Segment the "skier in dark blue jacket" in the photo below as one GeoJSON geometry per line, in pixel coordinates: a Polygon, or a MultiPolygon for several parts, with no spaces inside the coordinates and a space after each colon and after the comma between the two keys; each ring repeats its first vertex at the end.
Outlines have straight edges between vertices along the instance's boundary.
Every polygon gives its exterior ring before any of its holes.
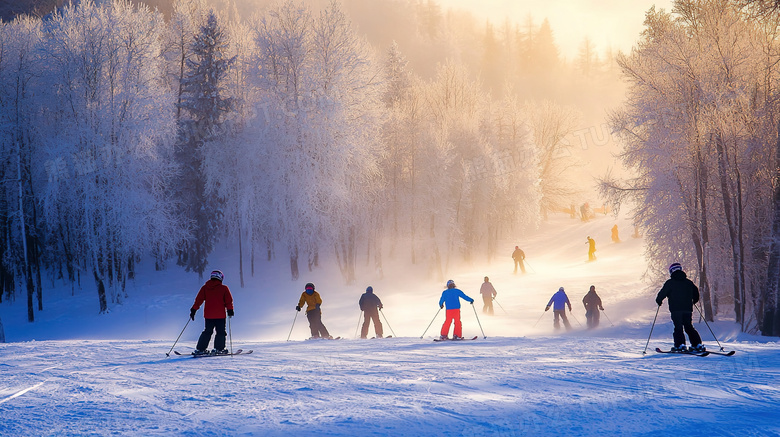
{"type": "Polygon", "coordinates": [[[370,323],[373,319],[376,336],[376,338],[383,338],[383,328],[379,316],[379,312],[383,307],[381,300],[373,292],[373,286],[368,286],[365,293],[361,297],[359,301],[359,305],[364,314],[364,321],[361,332],[361,338],[366,340],[370,323]]]}
{"type": "Polygon", "coordinates": [[[454,322],[453,340],[457,340],[462,339],[462,325],[460,317],[460,299],[464,299],[473,305],[474,299],[470,298],[457,288],[453,280],[448,280],[447,285],[447,289],[443,291],[439,303],[441,309],[446,305],[446,318],[441,330],[440,339],[448,339],[448,335],[451,324],[454,322]]]}
{"type": "Polygon", "coordinates": [[[668,297],[668,303],[671,316],[674,326],[673,336],[675,345],[672,351],[686,351],[684,330],[688,335],[692,350],[701,352],[705,351],[701,338],[692,323],[693,305],[699,301],[700,297],[698,288],[687,276],[679,263],[672,263],[669,268],[670,277],[659,292],[656,299],[658,306],[662,305],[664,299],[668,297]]]}

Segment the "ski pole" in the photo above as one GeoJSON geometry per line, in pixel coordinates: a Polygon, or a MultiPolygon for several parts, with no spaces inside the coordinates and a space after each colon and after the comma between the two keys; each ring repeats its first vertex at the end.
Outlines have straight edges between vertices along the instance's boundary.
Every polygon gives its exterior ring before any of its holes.
{"type": "Polygon", "coordinates": [[[535,327],[541,320],[546,312],[545,310],[537,321],[533,326],[532,328],[536,328],[535,327]]]}
{"type": "Polygon", "coordinates": [[[656,322],[657,316],[659,312],[660,308],[660,305],[658,305],[656,314],[654,318],[653,323],[651,326],[650,334],[648,337],[647,343],[646,344],[644,352],[643,350],[643,355],[645,355],[647,350],[652,333],[656,322]]]}
{"type": "Polygon", "coordinates": [[[360,324],[360,322],[362,314],[362,309],[359,314],[358,320],[355,332],[354,338],[357,338],[358,336],[358,331],[360,324]]]}
{"type": "Polygon", "coordinates": [[[185,330],[191,320],[189,316],[187,319],[187,322],[179,335],[169,351],[166,355],[168,358],[170,355],[170,353],[178,342],[181,336],[185,330]]]}
{"type": "Polygon", "coordinates": [[[495,296],[493,299],[496,303],[502,310],[503,312],[504,310],[505,314],[509,314],[506,311],[495,298],[495,296]]]}
{"type": "Polygon", "coordinates": [[[435,320],[441,310],[441,307],[440,307],[436,314],[424,332],[421,336],[420,338],[422,339],[427,331],[435,320]]]}
{"type": "Polygon", "coordinates": [[[578,320],[574,314],[574,313],[570,308],[570,313],[571,315],[578,324],[581,328],[582,327],[581,323],[578,320]]]}
{"type": "Polygon", "coordinates": [[[719,342],[717,338],[712,330],[710,326],[707,322],[705,317],[703,315],[699,306],[695,305],[693,306],[696,307],[699,312],[701,317],[710,331],[717,343],[720,348],[720,352],[724,350],[724,348],[719,342]]]}
{"type": "Polygon", "coordinates": [[[612,327],[613,326],[614,328],[614,324],[611,322],[610,318],[609,318],[604,310],[601,310],[602,312],[610,323],[612,327]]]}
{"type": "Polygon", "coordinates": [[[386,323],[390,329],[394,337],[397,337],[389,323],[381,308],[379,310],[385,320],[386,323]]]}
{"type": "Polygon", "coordinates": [[[536,273],[535,269],[530,265],[526,259],[522,260],[524,261],[526,265],[528,265],[529,268],[535,273],[536,273]]]}
{"type": "Polygon", "coordinates": [[[290,333],[288,335],[287,341],[289,341],[290,337],[294,327],[295,322],[297,318],[299,311],[296,311],[296,314],[293,323],[291,327],[290,333]]]}
{"type": "Polygon", "coordinates": [[[231,321],[232,317],[228,317],[228,330],[230,345],[230,354],[232,355],[233,353],[232,336],[231,321]]]}
{"type": "Polygon", "coordinates": [[[482,328],[481,323],[479,320],[478,315],[472,301],[471,304],[471,305],[473,309],[481,331],[483,335],[483,339],[486,339],[486,336],[483,329],[482,328]]]}

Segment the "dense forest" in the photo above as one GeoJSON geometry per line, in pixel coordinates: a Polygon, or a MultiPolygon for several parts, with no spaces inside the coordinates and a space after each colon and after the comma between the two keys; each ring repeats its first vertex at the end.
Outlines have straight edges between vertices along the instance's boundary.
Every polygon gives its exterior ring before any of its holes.
{"type": "Polygon", "coordinates": [[[776,184],[777,133],[774,107],[777,15],[765,2],[677,1],[672,12],[649,10],[639,44],[629,53],[600,52],[586,37],[575,59],[562,58],[549,22],[529,16],[522,22],[491,23],[430,0],[323,1],[301,2],[176,0],[136,2],[118,1],[30,2],[29,14],[0,24],[0,135],[2,142],[0,209],[0,299],[26,298],[29,321],[43,308],[45,288],[94,280],[102,312],[127,297],[126,283],[142,260],[164,270],[175,264],[202,276],[217,242],[229,242],[238,254],[241,284],[257,263],[277,257],[289,258],[290,278],[297,280],[301,269],[317,269],[321,255],[335,260],[346,283],[355,282],[358,257],[381,277],[385,257],[425,266],[432,277],[443,278],[456,264],[494,258],[501,240],[527,235],[550,213],[569,209],[589,188],[577,178],[575,147],[588,148],[580,127],[599,125],[606,105],[615,102],[609,125],[623,143],[622,161],[631,173],[602,176],[602,194],[618,208],[628,208],[648,241],[649,277],[659,279],[671,258],[699,268],[691,272],[701,287],[706,319],[734,315],[745,329],[775,334],[778,283],[775,235],[780,231],[776,184]],[[629,92],[617,85],[622,74],[629,92]]]}

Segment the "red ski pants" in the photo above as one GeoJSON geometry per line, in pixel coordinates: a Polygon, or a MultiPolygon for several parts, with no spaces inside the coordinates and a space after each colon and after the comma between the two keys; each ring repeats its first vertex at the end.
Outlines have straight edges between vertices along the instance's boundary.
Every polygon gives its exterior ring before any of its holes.
{"type": "Polygon", "coordinates": [[[441,330],[441,336],[448,336],[449,330],[452,323],[454,320],[454,336],[462,337],[462,325],[460,317],[460,309],[446,309],[446,318],[441,330]]]}

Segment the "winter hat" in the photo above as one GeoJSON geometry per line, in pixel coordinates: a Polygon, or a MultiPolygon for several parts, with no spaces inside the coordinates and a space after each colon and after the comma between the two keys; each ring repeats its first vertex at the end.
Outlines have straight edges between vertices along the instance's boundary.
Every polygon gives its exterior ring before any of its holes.
{"type": "Polygon", "coordinates": [[[519,249],[519,246],[515,246],[515,249],[519,249]]]}
{"type": "Polygon", "coordinates": [[[314,284],[312,283],[308,283],[305,285],[305,289],[310,289],[314,290],[315,288],[314,284]]]}
{"type": "Polygon", "coordinates": [[[446,284],[447,288],[455,288],[456,285],[455,285],[454,281],[450,279],[451,280],[448,280],[446,284]]]}
{"type": "Polygon", "coordinates": [[[676,271],[682,271],[682,267],[680,263],[674,263],[669,266],[669,273],[671,274],[676,271]]]}
{"type": "Polygon", "coordinates": [[[557,291],[562,292],[564,291],[564,287],[559,287],[559,290],[557,291]]]}
{"type": "Polygon", "coordinates": [[[222,282],[224,278],[224,276],[222,272],[218,270],[213,270],[210,275],[210,279],[216,279],[222,282]]]}
{"type": "Polygon", "coordinates": [[[373,292],[373,288],[372,286],[368,286],[366,289],[366,292],[370,293],[373,292]]]}

